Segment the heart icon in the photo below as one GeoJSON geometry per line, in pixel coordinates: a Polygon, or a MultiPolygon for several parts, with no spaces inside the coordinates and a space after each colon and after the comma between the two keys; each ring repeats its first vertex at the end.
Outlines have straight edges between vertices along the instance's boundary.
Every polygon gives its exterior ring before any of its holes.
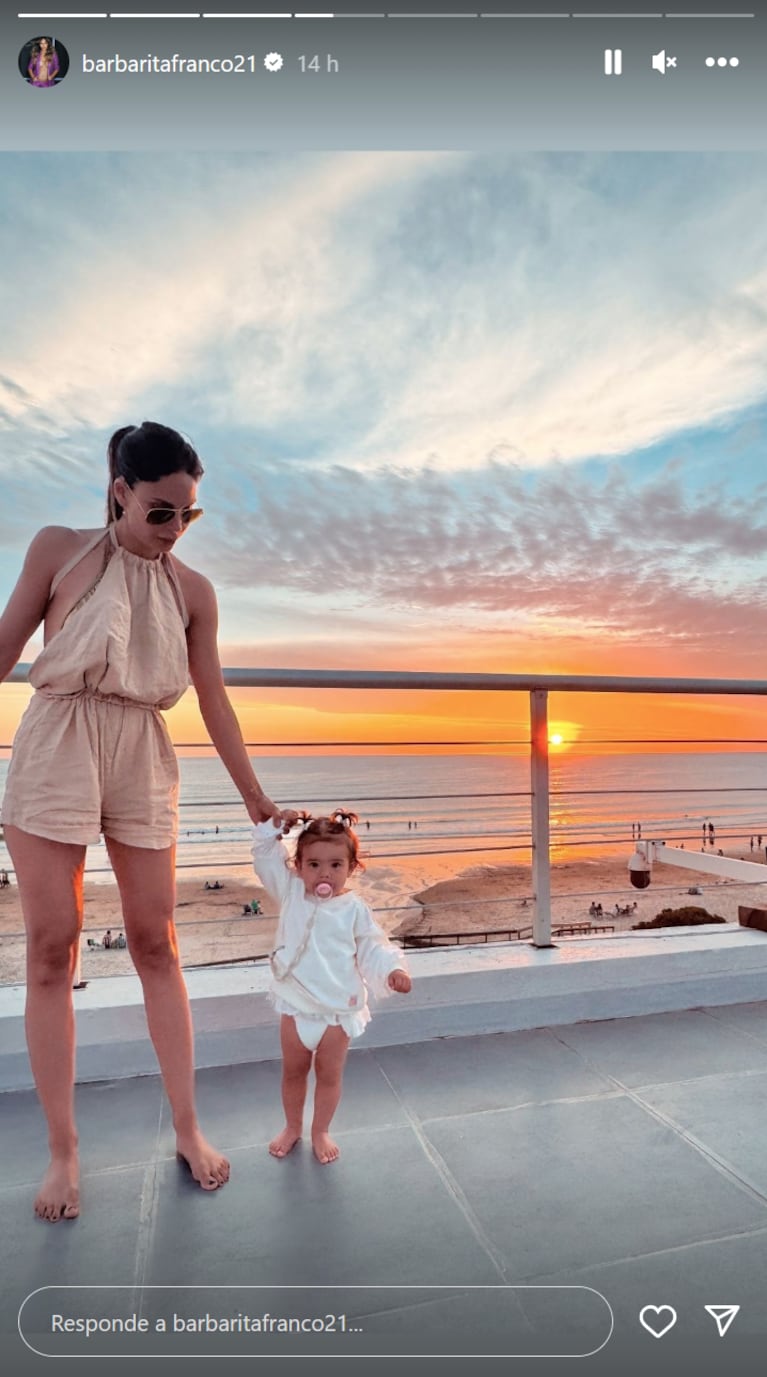
{"type": "Polygon", "coordinates": [[[643,1327],[657,1339],[662,1337],[677,1323],[677,1313],[674,1308],[669,1305],[656,1306],[647,1305],[640,1311],[639,1320],[643,1327]]]}

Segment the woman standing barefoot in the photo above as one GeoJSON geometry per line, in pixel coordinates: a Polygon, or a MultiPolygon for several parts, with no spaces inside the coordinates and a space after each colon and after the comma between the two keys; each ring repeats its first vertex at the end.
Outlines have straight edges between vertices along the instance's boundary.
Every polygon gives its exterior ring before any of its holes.
{"type": "Polygon", "coordinates": [[[217,650],[217,602],[211,583],[175,558],[173,547],[188,525],[203,513],[194,504],[203,469],[195,450],[176,432],[154,422],[118,430],[109,442],[108,525],[96,531],[47,526],[33,539],[19,581],[0,620],[0,681],[7,676],[42,621],[46,643],[29,676],[35,692],[16,734],[2,810],[5,837],[16,871],[27,934],[27,1041],[35,1083],[48,1125],[50,1164],[35,1202],[37,1216],[52,1221],[79,1214],[78,1140],[74,1116],[74,1020],[71,989],[81,930],[86,846],[103,834],[119,887],[128,945],[142,983],[148,1023],[172,1112],[178,1151],[203,1189],[214,1190],[229,1179],[229,1162],[203,1137],[196,1116],[192,1026],[174,928],[178,766],[161,711],[176,704],[192,680],[206,727],[254,822],[282,816],[255,779],[224,685],[217,650]]]}

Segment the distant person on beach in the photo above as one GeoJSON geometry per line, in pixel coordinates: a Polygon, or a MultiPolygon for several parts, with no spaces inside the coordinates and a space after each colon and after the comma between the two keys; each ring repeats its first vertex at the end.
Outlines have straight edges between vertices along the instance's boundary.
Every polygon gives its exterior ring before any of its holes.
{"type": "Polygon", "coordinates": [[[111,930],[108,929],[104,934],[102,941],[102,947],[105,949],[110,949],[112,946],[112,937],[111,930]]]}
{"type": "Polygon", "coordinates": [[[254,827],[253,865],[267,892],[280,904],[280,916],[273,955],[271,998],[281,1017],[280,1029],[283,1058],[282,1096],[286,1125],[268,1146],[271,1154],[279,1159],[287,1155],[301,1138],[308,1077],[313,1059],[316,1082],[311,1137],[314,1154],[323,1165],[339,1157],[339,1148],[329,1135],[330,1124],[341,1097],[343,1071],[350,1040],[361,1035],[370,1019],[366,988],[380,995],[392,990],[405,994],[412,988],[401,950],[393,945],[375,922],[367,905],[346,884],[360,864],[358,839],[352,829],[357,815],[338,809],[332,816],[303,820],[292,866],[282,839],[282,830],[270,820],[254,827]]]}
{"type": "MultiPolygon", "coordinates": [[[[79,1214],[78,1141],[74,1115],[74,1025],[71,989],[83,916],[82,882],[87,846],[104,836],[120,892],[125,930],[142,985],[148,1023],[172,1111],[177,1151],[203,1190],[214,1190],[229,1179],[229,1161],[203,1137],[196,1114],[191,1020],[174,927],[178,765],[161,712],[175,705],[193,682],[207,730],[254,823],[283,817],[255,776],[223,683],[218,653],[216,595],[209,581],[175,557],[173,546],[202,510],[194,505],[203,467],[192,445],[174,430],[150,421],[116,430],[108,445],[109,477],[107,527],[87,530],[48,525],[33,538],[19,580],[0,621],[0,681],[6,678],[42,622],[45,646],[28,675],[35,692],[17,731],[1,810],[5,839],[16,872],[27,932],[26,1029],[32,1072],[47,1122],[51,1159],[35,1202],[36,1215],[51,1222],[79,1214]]],[[[67,476],[69,505],[76,503],[71,476],[67,476]]],[[[80,502],[90,500],[83,480],[80,502]]]]}

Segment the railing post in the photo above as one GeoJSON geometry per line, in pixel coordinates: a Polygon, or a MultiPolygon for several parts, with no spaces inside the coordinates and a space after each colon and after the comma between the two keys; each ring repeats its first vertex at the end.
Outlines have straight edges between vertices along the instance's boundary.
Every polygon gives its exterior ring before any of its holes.
{"type": "Polygon", "coordinates": [[[533,689],[530,693],[532,875],[534,899],[533,928],[533,946],[540,947],[551,947],[550,830],[549,807],[549,749],[547,703],[548,693],[542,689],[533,689]]]}

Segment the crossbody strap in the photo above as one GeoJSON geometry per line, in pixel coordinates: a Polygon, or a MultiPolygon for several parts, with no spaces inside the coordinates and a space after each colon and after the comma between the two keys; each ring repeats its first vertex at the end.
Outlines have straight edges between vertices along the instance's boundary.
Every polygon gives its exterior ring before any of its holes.
{"type": "Polygon", "coordinates": [[[292,975],[307,949],[320,904],[316,902],[307,922],[302,939],[291,961],[285,966],[277,959],[277,951],[283,948],[276,949],[271,953],[270,962],[275,977],[279,980],[285,980],[292,975]]]}

